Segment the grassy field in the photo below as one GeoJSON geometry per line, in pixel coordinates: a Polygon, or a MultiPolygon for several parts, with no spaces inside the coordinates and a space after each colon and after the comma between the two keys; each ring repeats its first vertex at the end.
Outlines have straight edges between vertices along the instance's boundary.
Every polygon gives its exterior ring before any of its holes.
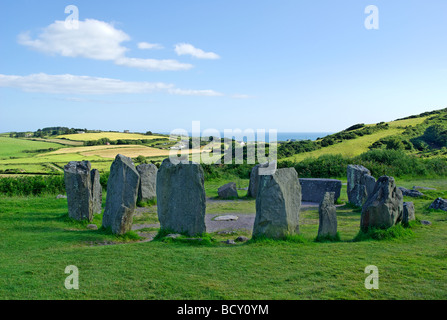
{"type": "Polygon", "coordinates": [[[131,140],[153,139],[166,138],[166,136],[154,135],[148,135],[128,133],[108,132],[102,132],[98,133],[94,133],[74,134],[61,135],[55,138],[61,139],[65,139],[77,141],[89,141],[98,140],[103,138],[107,138],[111,140],[111,141],[115,141],[120,139],[131,140]]]}
{"type": "Polygon", "coordinates": [[[423,123],[428,117],[427,115],[426,117],[412,118],[410,119],[398,120],[387,122],[391,128],[399,128],[397,127],[403,128],[409,126],[414,126],[423,123]]]}
{"type": "MultiPolygon", "coordinates": [[[[407,119],[388,122],[389,128],[388,130],[382,130],[369,135],[365,135],[361,137],[357,137],[356,139],[348,140],[313,151],[294,155],[280,160],[287,160],[298,161],[298,162],[311,157],[316,158],[323,155],[331,155],[340,154],[347,157],[354,157],[368,151],[370,146],[375,142],[379,140],[390,136],[397,135],[403,132],[407,126],[414,126],[423,122],[428,117],[423,117],[419,118],[407,119]]],[[[375,125],[367,125],[371,127],[375,125]]]]}
{"type": "Polygon", "coordinates": [[[371,135],[367,135],[351,140],[347,140],[340,143],[329,146],[324,148],[309,152],[297,154],[283,159],[281,160],[286,160],[301,161],[307,158],[313,157],[316,158],[323,155],[332,154],[341,154],[345,156],[351,157],[359,155],[369,150],[368,147],[378,140],[386,137],[398,134],[404,131],[404,129],[390,128],[390,129],[382,131],[376,133],[371,135]]]}
{"type": "Polygon", "coordinates": [[[9,138],[5,137],[0,137],[0,169],[4,172],[8,170],[15,170],[24,174],[62,173],[61,168],[70,161],[80,161],[87,160],[92,162],[92,167],[103,171],[108,171],[113,160],[118,153],[131,157],[136,157],[141,155],[159,160],[169,155],[169,150],[165,150],[139,145],[113,145],[91,146],[86,147],[82,146],[75,146],[65,147],[59,143],[51,143],[51,142],[9,138]],[[49,151],[51,147],[55,151],[49,151]],[[37,150],[41,152],[34,152],[37,150]]]}
{"type": "Polygon", "coordinates": [[[8,159],[11,157],[22,158],[29,157],[35,153],[26,153],[25,151],[31,151],[54,148],[52,149],[58,149],[62,147],[60,144],[50,143],[46,142],[25,140],[20,139],[16,139],[5,137],[0,137],[0,159],[8,159]]]}
{"type": "MultiPolygon", "coordinates": [[[[170,152],[167,146],[162,143],[158,148],[150,146],[140,145],[111,145],[83,146],[83,143],[69,140],[57,139],[20,139],[5,137],[0,137],[0,171],[4,172],[13,170],[14,173],[35,174],[62,173],[62,170],[58,170],[70,161],[80,161],[87,160],[91,162],[93,168],[96,168],[103,172],[108,171],[113,160],[119,153],[132,158],[143,156],[153,160],[160,161],[169,156],[170,152]],[[54,151],[49,150],[51,147],[54,151]]],[[[88,136],[105,134],[110,140],[122,138],[128,140],[137,139],[156,139],[158,136],[149,136],[132,134],[104,133],[99,134],[87,134],[68,135],[66,136],[88,136]]]]}
{"type": "MultiPolygon", "coordinates": [[[[415,200],[417,219],[431,220],[432,226],[415,225],[412,229],[413,235],[393,240],[351,242],[359,230],[360,214],[348,208],[338,208],[338,220],[341,243],[314,243],[318,227],[317,209],[303,210],[300,216],[302,236],[299,241],[264,241],[228,246],[219,241],[237,237],[240,233],[228,236],[210,234],[217,241],[210,245],[195,245],[190,243],[138,242],[97,231],[87,230],[85,224],[68,221],[66,200],[49,196],[0,198],[0,229],[0,299],[447,299],[447,212],[430,212],[426,209],[432,199],[415,200]],[[379,268],[379,290],[367,290],[364,286],[365,277],[364,268],[373,264],[379,268]],[[79,267],[79,290],[64,289],[65,269],[69,264],[79,267]]],[[[231,213],[235,206],[232,201],[209,207],[207,213],[231,213]]],[[[134,220],[138,223],[153,223],[157,220],[155,210],[134,220]]],[[[447,189],[446,180],[425,180],[423,186],[447,189]]],[[[255,200],[240,200],[241,204],[250,213],[255,200]]],[[[93,222],[100,225],[102,216],[98,214],[93,222]]],[[[218,182],[212,182],[206,189],[210,191],[218,182]]],[[[415,181],[398,181],[399,184],[413,184],[415,181]]]]}
{"type": "Polygon", "coordinates": [[[47,142],[56,143],[69,146],[83,146],[84,144],[83,142],[79,141],[75,141],[64,139],[55,139],[48,138],[50,139],[38,138],[24,138],[24,140],[36,141],[40,141],[47,142]]]}

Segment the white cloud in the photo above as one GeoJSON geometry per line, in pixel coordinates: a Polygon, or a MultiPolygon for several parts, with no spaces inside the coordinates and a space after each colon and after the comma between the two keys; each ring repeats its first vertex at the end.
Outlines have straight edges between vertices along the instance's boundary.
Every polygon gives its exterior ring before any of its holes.
{"type": "MultiPolygon", "coordinates": [[[[130,36],[124,32],[115,28],[112,24],[92,19],[87,19],[84,21],[79,21],[79,29],[70,29],[65,27],[65,21],[56,21],[43,29],[43,31],[33,40],[28,32],[22,33],[18,36],[18,43],[43,53],[59,55],[67,57],[80,57],[98,60],[108,60],[113,61],[118,65],[143,69],[151,71],[166,71],[187,70],[193,67],[191,64],[187,64],[174,60],[143,59],[126,57],[125,54],[129,49],[121,44],[130,40],[130,36]]],[[[141,49],[155,48],[159,45],[142,42],[137,45],[141,49]]]]}
{"type": "Polygon", "coordinates": [[[68,74],[60,75],[50,75],[42,73],[25,76],[9,75],[0,74],[0,87],[17,88],[29,92],[36,92],[58,94],[85,94],[89,95],[114,94],[138,94],[158,92],[165,92],[169,94],[182,95],[209,96],[219,96],[223,95],[213,90],[192,90],[175,88],[174,84],[169,84],[158,82],[154,83],[150,82],[130,82],[117,79],[93,77],[89,76],[80,76],[68,74]]]}
{"type": "Polygon", "coordinates": [[[193,45],[185,43],[175,44],[175,50],[178,56],[179,55],[190,55],[196,58],[201,59],[218,59],[221,57],[215,53],[211,52],[205,52],[202,50],[194,47],[193,45]]]}
{"type": "Polygon", "coordinates": [[[162,45],[158,44],[153,44],[146,42],[141,42],[137,44],[138,48],[144,50],[161,49],[165,48],[162,45]]]}
{"type": "Polygon", "coordinates": [[[114,60],[123,56],[128,49],[120,44],[131,39],[125,32],[114,28],[114,26],[105,22],[92,19],[87,19],[84,21],[79,21],[79,29],[66,29],[64,21],[56,21],[52,24],[44,28],[42,32],[38,35],[36,39],[32,40],[29,33],[23,33],[19,35],[18,42],[23,45],[27,46],[38,51],[50,54],[57,54],[68,57],[81,57],[99,60],[114,60]]]}
{"type": "Polygon", "coordinates": [[[176,60],[162,60],[152,59],[130,58],[124,57],[119,59],[114,62],[118,65],[137,68],[152,71],[166,71],[187,70],[193,68],[193,65],[180,62],[176,60]]]}

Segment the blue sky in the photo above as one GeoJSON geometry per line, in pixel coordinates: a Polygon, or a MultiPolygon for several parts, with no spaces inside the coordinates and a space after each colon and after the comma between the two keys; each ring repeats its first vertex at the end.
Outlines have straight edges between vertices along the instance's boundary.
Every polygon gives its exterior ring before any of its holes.
{"type": "Polygon", "coordinates": [[[446,107],[447,63],[447,2],[442,0],[428,2],[407,0],[403,1],[354,0],[346,1],[250,0],[78,1],[41,1],[5,0],[0,2],[0,132],[32,130],[49,126],[62,126],[94,129],[168,132],[178,127],[190,131],[192,121],[201,121],[201,129],[276,129],[281,132],[337,132],[355,123],[375,123],[446,107]],[[379,30],[369,30],[364,27],[367,5],[376,5],[379,11],[379,30]],[[67,5],[75,5],[79,11],[79,29],[71,30],[65,27],[67,5]]]}

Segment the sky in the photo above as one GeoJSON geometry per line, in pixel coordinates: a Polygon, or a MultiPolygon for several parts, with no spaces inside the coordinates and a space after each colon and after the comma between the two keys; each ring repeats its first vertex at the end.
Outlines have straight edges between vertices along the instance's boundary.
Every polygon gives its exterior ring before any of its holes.
{"type": "Polygon", "coordinates": [[[447,1],[377,0],[312,1],[286,0],[179,0],[47,1],[1,0],[0,5],[0,132],[35,130],[52,126],[140,132],[169,132],[175,129],[191,130],[193,121],[200,121],[200,130],[209,129],[274,129],[280,132],[337,132],[357,123],[377,123],[447,107],[447,1]],[[67,5],[78,9],[65,12],[67,5]],[[364,10],[370,5],[375,6],[376,10],[364,10]]]}

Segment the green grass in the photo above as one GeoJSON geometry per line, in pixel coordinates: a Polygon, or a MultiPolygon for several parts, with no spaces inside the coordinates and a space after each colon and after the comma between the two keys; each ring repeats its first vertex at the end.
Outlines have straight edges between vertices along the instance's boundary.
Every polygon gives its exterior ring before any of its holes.
{"type": "MultiPolygon", "coordinates": [[[[447,299],[447,213],[426,210],[432,199],[414,199],[417,220],[431,220],[432,226],[414,225],[409,235],[381,240],[353,241],[359,232],[360,213],[348,207],[337,208],[340,242],[314,242],[318,229],[318,213],[315,207],[300,213],[300,235],[281,241],[265,239],[234,245],[222,244],[221,240],[236,238],[237,234],[218,237],[215,233],[206,236],[210,243],[200,245],[188,240],[168,241],[138,242],[135,232],[120,238],[101,230],[87,230],[86,223],[68,220],[66,200],[48,196],[38,197],[0,197],[0,299],[250,299],[447,299]],[[364,268],[372,264],[379,268],[379,290],[367,290],[364,286],[365,277],[364,268]],[[65,269],[69,264],[79,267],[79,290],[64,289],[65,269]]],[[[134,219],[135,223],[152,223],[158,220],[152,206],[152,211],[134,219]]],[[[425,186],[443,185],[439,180],[426,181],[425,186]]],[[[95,215],[93,223],[101,226],[101,215],[95,215]]],[[[233,207],[235,202],[228,202],[227,207],[233,207]]],[[[240,203],[253,203],[245,200],[240,203]]]]}
{"type": "MultiPolygon", "coordinates": [[[[230,182],[235,182],[238,189],[239,188],[244,188],[248,187],[249,183],[249,179],[241,179],[237,177],[226,177],[228,178],[219,179],[215,179],[207,180],[205,184],[205,189],[206,195],[207,197],[216,198],[218,197],[218,191],[217,193],[218,188],[230,182]]],[[[246,197],[248,191],[244,190],[238,190],[238,192],[239,198],[246,197]]]]}
{"type": "Polygon", "coordinates": [[[166,138],[165,136],[155,135],[148,135],[128,133],[110,132],[102,132],[98,133],[92,133],[76,134],[72,134],[62,135],[55,138],[64,139],[78,141],[91,141],[98,140],[103,138],[107,138],[113,141],[121,139],[130,140],[137,140],[146,139],[148,140],[153,139],[166,138]]]}
{"type": "Polygon", "coordinates": [[[233,213],[248,214],[252,214],[256,213],[255,204],[255,199],[240,199],[236,200],[229,200],[212,202],[208,202],[207,205],[206,212],[210,214],[228,214],[233,213]]]}
{"type": "MultiPolygon", "coordinates": [[[[354,157],[368,151],[370,146],[375,142],[386,137],[397,135],[403,132],[406,126],[414,126],[423,122],[428,117],[423,117],[417,118],[387,122],[390,129],[378,131],[370,135],[361,136],[351,140],[346,140],[342,142],[309,152],[297,154],[280,160],[289,160],[298,162],[310,157],[317,158],[323,155],[335,155],[340,154],[346,157],[354,157]]],[[[376,125],[367,125],[371,127],[376,125]]]]}
{"type": "Polygon", "coordinates": [[[410,228],[406,228],[400,224],[387,229],[381,229],[371,228],[366,231],[360,230],[356,237],[355,236],[354,241],[382,240],[402,239],[413,236],[414,234],[410,228]]]}
{"type": "Polygon", "coordinates": [[[22,158],[29,157],[30,153],[23,152],[25,151],[39,150],[46,149],[55,148],[53,149],[58,149],[62,147],[62,145],[54,143],[35,141],[20,139],[4,137],[0,137],[0,159],[8,159],[11,157],[18,157],[22,158]]]}
{"type": "Polygon", "coordinates": [[[369,150],[368,147],[378,140],[390,136],[398,134],[404,131],[404,129],[394,128],[389,128],[391,129],[379,131],[371,135],[367,135],[350,140],[346,140],[342,142],[313,151],[294,155],[293,156],[282,159],[281,160],[301,161],[305,159],[310,157],[317,158],[320,156],[329,154],[333,155],[340,154],[344,156],[351,157],[357,156],[369,150]]]}
{"type": "Polygon", "coordinates": [[[26,140],[40,141],[49,142],[65,145],[63,146],[83,146],[84,144],[83,142],[79,141],[75,141],[64,139],[54,139],[50,138],[46,139],[42,138],[23,138],[26,140]]]}

